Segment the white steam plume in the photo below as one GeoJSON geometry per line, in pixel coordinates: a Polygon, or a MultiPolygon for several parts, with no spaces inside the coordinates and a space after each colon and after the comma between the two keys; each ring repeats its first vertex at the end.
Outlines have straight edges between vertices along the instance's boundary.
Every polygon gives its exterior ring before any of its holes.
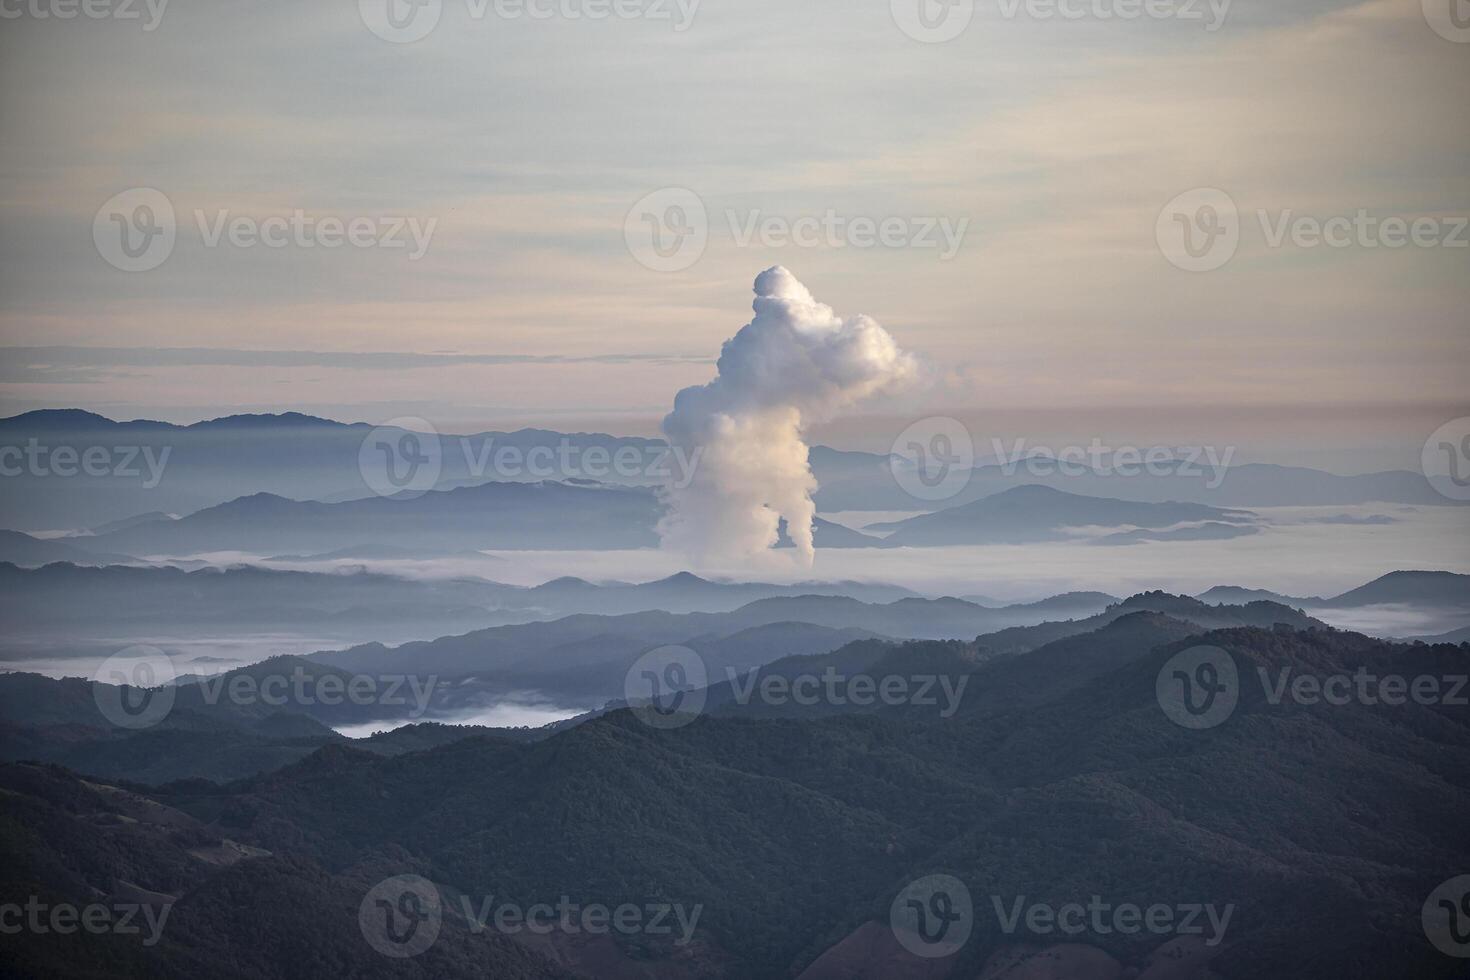
{"type": "Polygon", "coordinates": [[[778,266],[762,272],[755,281],[755,318],[723,345],[716,378],[708,384],[680,390],[662,428],[670,443],[697,461],[687,485],[669,487],[670,511],[658,529],[665,545],[701,562],[739,560],[765,552],[777,543],[779,518],[785,517],[789,535],[806,566],[814,560],[812,529],[816,481],[809,467],[805,430],[811,424],[827,420],[859,401],[911,379],[918,371],[914,357],[902,351],[884,327],[865,315],[844,319],[820,302],[785,268],[778,266]]]}

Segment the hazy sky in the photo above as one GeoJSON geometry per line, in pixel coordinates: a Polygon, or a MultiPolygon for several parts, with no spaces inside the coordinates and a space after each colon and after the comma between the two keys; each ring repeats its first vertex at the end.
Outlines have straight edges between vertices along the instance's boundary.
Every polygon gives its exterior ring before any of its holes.
{"type": "MultiPolygon", "coordinates": [[[[780,262],[842,314],[869,313],[927,362],[928,387],[870,410],[896,418],[937,409],[1034,433],[1168,435],[1381,448],[1410,465],[1425,434],[1467,408],[1470,278],[1470,44],[1432,0],[1195,2],[1172,18],[1103,19],[1131,0],[1061,0],[1079,19],[1048,16],[1056,0],[976,0],[969,26],[945,44],[914,39],[918,0],[617,0],[624,16],[590,19],[600,0],[523,0],[553,16],[531,18],[520,1],[428,0],[438,25],[414,44],[382,39],[384,3],[196,0],[129,5],[141,18],[45,18],[55,0],[3,0],[0,13],[0,411],[62,406],[187,421],[237,410],[298,410],[367,421],[417,413],[456,429],[530,423],[649,432],[680,387],[708,380],[720,343],[748,319],[755,273],[780,262]],[[1222,190],[1239,212],[1238,250],[1213,271],[1185,271],[1166,258],[1170,199],[1199,187],[1222,190]],[[149,272],[115,269],[93,238],[113,227],[103,202],[138,186],[159,190],[175,213],[173,249],[149,272]],[[667,187],[693,191],[708,220],[668,209],[690,196],[655,195],[649,213],[708,242],[698,260],[671,272],[647,268],[638,201],[667,187]],[[1294,218],[1351,218],[1365,212],[1343,247],[1270,239],[1294,218]],[[220,221],[274,218],[283,247],[231,242],[220,221]],[[364,222],[361,241],[405,243],[322,248],[323,219],[364,222]],[[1420,219],[1424,244],[1385,247],[1381,220],[1420,219]],[[861,222],[889,223],[888,243],[869,246],[861,222]],[[799,245],[780,231],[806,217],[799,245]],[[305,233],[283,230],[298,210],[305,233]]],[[[929,22],[944,32],[969,8],[924,0],[929,22]]],[[[1196,195],[1180,205],[1202,236],[1210,220],[1196,195]]],[[[868,426],[832,429],[860,443],[868,426]]],[[[647,264],[688,264],[685,251],[647,264]]]]}

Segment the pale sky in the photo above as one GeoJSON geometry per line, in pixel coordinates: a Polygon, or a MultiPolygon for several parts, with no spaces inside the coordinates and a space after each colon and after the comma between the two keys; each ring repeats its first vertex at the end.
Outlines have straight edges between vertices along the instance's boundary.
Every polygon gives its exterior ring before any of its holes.
{"type": "MultiPolygon", "coordinates": [[[[980,420],[1002,416],[1035,433],[1153,430],[1274,445],[1363,447],[1411,466],[1422,438],[1444,420],[1468,414],[1470,262],[1470,174],[1470,46],[1433,30],[1435,0],[1234,0],[1223,20],[1202,0],[1199,19],[1098,19],[1130,0],[1071,0],[1081,19],[1046,18],[1035,3],[976,0],[972,21],[953,41],[925,44],[898,27],[906,0],[683,0],[619,0],[638,18],[501,17],[475,0],[443,0],[435,29],[416,43],[391,43],[370,31],[357,4],[178,0],[138,20],[38,17],[54,0],[5,0],[0,36],[0,414],[62,406],[184,422],[237,411],[301,410],[355,421],[418,414],[457,430],[530,424],[649,433],[681,387],[709,379],[721,343],[749,319],[752,278],[779,262],[843,315],[870,314],[929,364],[927,388],[867,410],[892,419],[940,410],[980,420]],[[209,245],[221,215],[259,222],[302,210],[306,221],[401,218],[433,230],[419,259],[407,248],[209,245]],[[1193,273],[1170,264],[1155,234],[1165,204],[1196,187],[1222,190],[1239,210],[1239,249],[1220,269],[1193,273]],[[113,268],[94,242],[94,220],[108,198],[138,186],[159,190],[176,212],[176,240],[161,266],[136,273],[113,268]],[[692,190],[706,210],[707,248],[688,268],[660,272],[641,265],[624,239],[631,207],[669,187],[692,190]],[[1385,218],[1425,219],[1425,246],[1271,244],[1282,219],[1352,217],[1362,211],[1371,231],[1385,218]],[[845,234],[800,245],[742,230],[826,216],[903,224],[894,244],[857,248],[845,234]],[[927,226],[965,230],[952,254],[906,243],[927,226]]],[[[851,422],[830,434],[861,444],[865,425],[851,422]]],[[[580,12],[599,0],[539,0],[580,12]]]]}

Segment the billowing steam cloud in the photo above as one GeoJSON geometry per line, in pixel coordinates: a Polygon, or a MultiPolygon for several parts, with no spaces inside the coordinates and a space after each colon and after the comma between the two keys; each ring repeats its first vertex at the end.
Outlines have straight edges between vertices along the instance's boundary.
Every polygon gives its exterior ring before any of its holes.
{"type": "Polygon", "coordinates": [[[865,315],[842,319],[820,302],[786,269],[778,266],[762,272],[755,281],[755,318],[723,345],[714,381],[680,391],[662,429],[670,442],[698,461],[686,486],[669,488],[670,511],[659,528],[665,546],[683,552],[698,561],[738,560],[762,553],[777,543],[779,519],[785,517],[789,535],[806,565],[812,564],[815,479],[809,467],[805,427],[830,418],[859,401],[916,375],[916,359],[901,350],[886,329],[865,315]]]}

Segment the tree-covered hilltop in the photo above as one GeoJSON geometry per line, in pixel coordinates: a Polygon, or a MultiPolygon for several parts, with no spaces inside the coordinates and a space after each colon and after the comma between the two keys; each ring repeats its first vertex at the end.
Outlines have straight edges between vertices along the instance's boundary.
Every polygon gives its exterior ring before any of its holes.
{"type": "MultiPolygon", "coordinates": [[[[1102,934],[1049,938],[1002,934],[991,903],[1029,902],[1204,903],[1235,907],[1227,935],[1208,967],[1221,977],[1452,976],[1457,964],[1428,944],[1419,922],[1420,906],[1433,887],[1470,866],[1470,712],[1458,705],[1304,703],[1270,696],[1280,674],[1463,675],[1470,657],[1465,647],[1391,644],[1329,630],[1235,628],[1199,636],[1160,614],[1141,613],[1021,656],[978,658],[963,643],[854,644],[849,667],[964,670],[970,698],[949,718],[904,706],[852,712],[759,712],[731,704],[674,731],[650,728],[619,710],[540,741],[518,744],[484,734],[389,758],[333,743],[283,770],[222,787],[193,781],[155,792],[195,832],[270,852],[220,871],[173,856],[132,872],[142,887],[182,893],[159,956],[186,964],[198,949],[248,945],[252,927],[220,912],[211,895],[228,888],[235,908],[267,908],[275,891],[298,895],[299,920],[277,922],[285,949],[309,928],[322,954],[350,964],[360,945],[351,890],[407,869],[433,880],[445,895],[492,896],[511,902],[675,903],[702,907],[697,945],[681,949],[647,936],[618,940],[616,963],[643,962],[659,976],[793,977],[829,949],[886,923],[889,903],[909,879],[941,871],[965,882],[976,902],[976,928],[947,975],[974,978],[991,955],[1015,956],[1018,943],[1080,942],[1127,966],[1144,964],[1171,936],[1102,934]],[[1174,724],[1159,706],[1155,682],[1172,655],[1202,642],[1228,650],[1241,678],[1237,709],[1215,728],[1192,730],[1174,724]]],[[[49,796],[94,792],[59,772],[9,767],[6,788],[7,851],[34,879],[104,889],[107,863],[39,829],[61,821],[49,796]]],[[[598,960],[563,935],[542,944],[572,970],[598,960]]],[[[241,960],[241,976],[288,976],[280,962],[259,955],[241,960]]],[[[69,803],[72,821],[97,805],[69,803]]]]}

